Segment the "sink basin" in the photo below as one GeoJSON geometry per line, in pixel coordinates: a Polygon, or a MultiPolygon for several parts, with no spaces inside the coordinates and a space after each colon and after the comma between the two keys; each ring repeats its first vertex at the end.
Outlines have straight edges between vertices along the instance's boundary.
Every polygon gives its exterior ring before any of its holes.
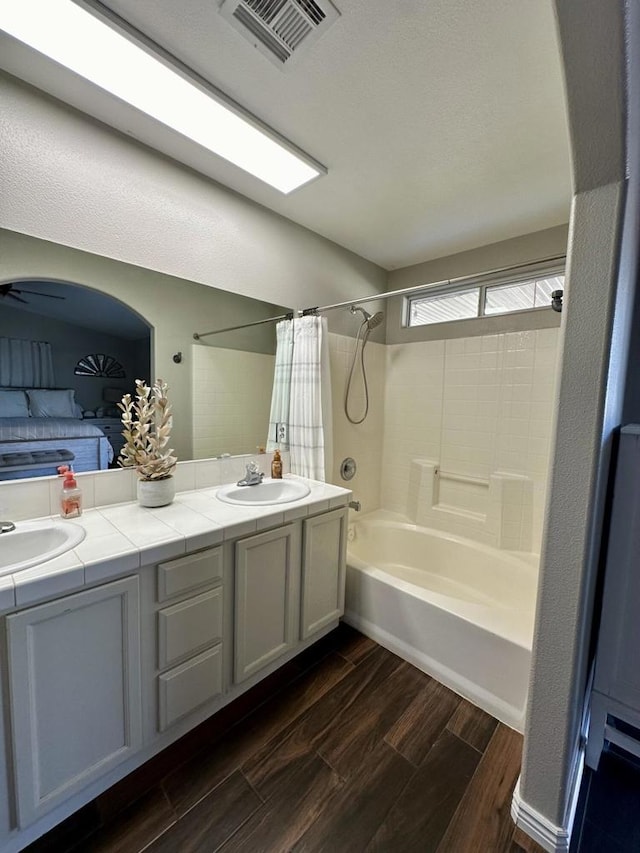
{"type": "Polygon", "coordinates": [[[62,554],[78,545],[85,538],[85,529],[71,522],[42,521],[44,522],[18,522],[15,530],[0,535],[0,575],[10,574],[49,560],[62,554]]]}
{"type": "Polygon", "coordinates": [[[279,504],[295,501],[307,496],[310,492],[310,488],[305,483],[295,480],[266,480],[255,486],[238,486],[234,484],[221,487],[216,493],[218,498],[226,503],[245,506],[253,506],[279,504]]]}

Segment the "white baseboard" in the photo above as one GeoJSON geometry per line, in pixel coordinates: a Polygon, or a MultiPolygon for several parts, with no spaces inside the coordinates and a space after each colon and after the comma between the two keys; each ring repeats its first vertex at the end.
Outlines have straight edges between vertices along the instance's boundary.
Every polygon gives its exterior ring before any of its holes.
{"type": "Polygon", "coordinates": [[[566,822],[566,826],[560,826],[553,823],[522,799],[520,795],[520,778],[516,784],[512,798],[511,815],[514,823],[549,853],[568,853],[584,766],[584,752],[582,749],[577,758],[572,780],[572,788],[566,822]]]}

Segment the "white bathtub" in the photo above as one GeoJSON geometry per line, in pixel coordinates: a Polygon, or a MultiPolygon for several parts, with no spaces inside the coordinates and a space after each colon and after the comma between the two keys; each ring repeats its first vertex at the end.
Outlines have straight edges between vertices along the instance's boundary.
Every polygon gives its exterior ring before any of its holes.
{"type": "Polygon", "coordinates": [[[379,511],[357,519],[350,528],[348,556],[345,621],[432,676],[510,726],[522,731],[528,686],[537,583],[537,561],[445,533],[396,520],[391,514],[379,511]]]}

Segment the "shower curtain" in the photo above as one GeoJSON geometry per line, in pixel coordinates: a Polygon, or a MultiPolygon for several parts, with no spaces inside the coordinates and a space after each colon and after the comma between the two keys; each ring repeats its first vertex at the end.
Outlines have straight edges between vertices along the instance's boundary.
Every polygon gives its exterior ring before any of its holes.
{"type": "Polygon", "coordinates": [[[8,386],[28,388],[50,388],[55,385],[51,343],[0,337],[0,386],[8,386]]]}
{"type": "MultiPolygon", "coordinates": [[[[329,478],[332,459],[332,421],[331,390],[327,325],[326,318],[306,316],[292,321],[284,321],[278,325],[278,351],[276,357],[276,365],[270,429],[275,430],[274,416],[281,417],[286,410],[287,417],[282,419],[288,426],[288,447],[290,451],[290,469],[291,473],[317,480],[324,481],[329,478]],[[290,381],[288,402],[285,397],[287,375],[290,381]],[[290,371],[285,370],[286,359],[290,355],[290,371]]],[[[268,449],[275,449],[276,442],[268,449]]]]}
{"type": "Polygon", "coordinates": [[[272,451],[278,448],[282,450],[288,450],[288,441],[280,441],[277,432],[278,424],[285,424],[288,430],[292,360],[293,354],[293,320],[283,320],[276,325],[276,337],[277,343],[275,360],[274,379],[269,422],[268,437],[266,447],[267,451],[272,451]]]}
{"type": "Polygon", "coordinates": [[[289,414],[289,441],[291,473],[317,480],[326,481],[331,460],[331,389],[329,371],[328,336],[326,317],[306,316],[294,321],[294,337],[289,414]]]}

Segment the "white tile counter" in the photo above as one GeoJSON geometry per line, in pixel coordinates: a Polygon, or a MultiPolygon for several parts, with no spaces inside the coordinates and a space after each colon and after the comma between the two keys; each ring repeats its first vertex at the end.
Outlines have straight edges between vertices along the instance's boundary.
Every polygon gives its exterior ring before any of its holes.
{"type": "MultiPolygon", "coordinates": [[[[68,522],[82,526],[86,532],[85,539],[73,549],[56,558],[13,574],[0,577],[0,614],[107,580],[147,565],[170,559],[229,540],[281,525],[297,519],[345,506],[351,498],[351,492],[344,488],[314,481],[306,481],[311,491],[305,498],[284,504],[244,507],[226,504],[216,497],[219,486],[178,493],[173,503],[165,507],[144,509],[135,502],[116,503],[86,510],[81,517],[68,522]]],[[[30,520],[61,519],[56,515],[41,515],[30,520]]],[[[59,481],[51,480],[50,489],[59,489],[59,481]]],[[[36,510],[42,509],[41,501],[34,504],[36,510]]],[[[10,502],[5,513],[11,519],[10,502]]]]}

